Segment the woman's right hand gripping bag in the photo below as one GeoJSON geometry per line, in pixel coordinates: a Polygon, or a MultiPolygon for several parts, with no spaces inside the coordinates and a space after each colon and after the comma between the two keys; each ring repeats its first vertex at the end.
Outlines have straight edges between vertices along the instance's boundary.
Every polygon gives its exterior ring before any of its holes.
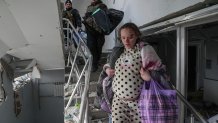
{"type": "Polygon", "coordinates": [[[142,89],[139,101],[139,107],[142,123],[177,123],[178,119],[178,106],[177,102],[176,91],[174,90],[165,89],[157,82],[153,80],[149,81],[151,82],[144,82],[143,89],[142,89]]]}

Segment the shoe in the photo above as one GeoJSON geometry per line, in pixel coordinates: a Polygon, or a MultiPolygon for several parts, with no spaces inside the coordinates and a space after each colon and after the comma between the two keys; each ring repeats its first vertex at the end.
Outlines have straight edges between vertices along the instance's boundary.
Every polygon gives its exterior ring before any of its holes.
{"type": "Polygon", "coordinates": [[[96,67],[92,66],[91,72],[96,72],[98,69],[98,67],[96,67]]]}

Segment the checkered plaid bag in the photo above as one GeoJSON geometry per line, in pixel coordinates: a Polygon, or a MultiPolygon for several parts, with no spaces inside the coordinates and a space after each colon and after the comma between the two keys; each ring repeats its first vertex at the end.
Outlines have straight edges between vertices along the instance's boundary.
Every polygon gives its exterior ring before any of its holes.
{"type": "Polygon", "coordinates": [[[152,80],[151,82],[144,82],[143,89],[142,89],[139,101],[139,107],[142,123],[176,123],[178,118],[178,106],[177,102],[176,91],[174,90],[168,90],[163,88],[159,83],[152,80]]]}

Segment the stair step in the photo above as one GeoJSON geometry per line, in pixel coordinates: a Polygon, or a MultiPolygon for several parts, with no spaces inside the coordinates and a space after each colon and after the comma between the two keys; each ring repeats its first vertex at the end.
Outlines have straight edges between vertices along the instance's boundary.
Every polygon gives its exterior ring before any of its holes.
{"type": "MultiPolygon", "coordinates": [[[[76,79],[77,81],[76,77],[77,78],[75,74],[72,74],[72,76],[70,82],[72,83],[76,83],[76,79]]],[[[65,74],[65,83],[67,83],[68,79],[70,74],[65,74]]]]}
{"type": "MultiPolygon", "coordinates": [[[[97,95],[97,93],[96,92],[93,92],[89,93],[89,96],[90,98],[98,96],[97,95]]],[[[81,96],[74,96],[74,98],[81,98],[81,96]]],[[[64,98],[68,98],[70,97],[66,97],[64,98]]]]}
{"type": "Polygon", "coordinates": [[[98,83],[99,82],[94,81],[90,82],[89,91],[90,92],[96,92],[96,88],[98,83]]]}
{"type": "Polygon", "coordinates": [[[91,114],[90,112],[92,119],[92,121],[97,121],[101,120],[102,121],[103,119],[104,122],[109,120],[108,119],[109,114],[101,109],[96,108],[94,105],[95,104],[91,104],[89,103],[90,110],[91,114]]]}
{"type": "MultiPolygon", "coordinates": [[[[65,73],[65,77],[69,77],[70,75],[70,73],[66,74],[65,73]]],[[[72,73],[72,77],[74,77],[75,76],[76,78],[76,74],[74,73],[72,73]]]]}
{"type": "Polygon", "coordinates": [[[70,73],[71,69],[71,66],[65,66],[65,73],[70,73]]]}
{"type": "MultiPolygon", "coordinates": [[[[93,81],[91,83],[90,81],[89,88],[89,92],[92,92],[96,91],[97,83],[99,82],[93,81]]],[[[70,84],[67,90],[68,91],[64,93],[72,93],[72,91],[74,88],[76,84],[70,84]]],[[[83,86],[86,84],[81,84],[83,86]]]]}
{"type": "Polygon", "coordinates": [[[91,111],[91,114],[90,112],[92,119],[92,121],[104,120],[105,122],[109,120],[109,114],[101,110],[94,110],[96,111],[91,111]]]}
{"type": "MultiPolygon", "coordinates": [[[[89,93],[89,100],[90,98],[93,98],[97,96],[97,93],[96,92],[91,92],[91,93],[89,93]]],[[[80,99],[81,98],[81,96],[74,96],[74,99],[80,99]]],[[[70,99],[70,96],[64,98],[65,101],[69,100],[70,99]]],[[[89,101],[90,101],[90,100],[89,101]]]]}
{"type": "Polygon", "coordinates": [[[109,118],[108,117],[104,117],[106,118],[96,119],[91,120],[91,123],[109,123],[109,118]]]}
{"type": "MultiPolygon", "coordinates": [[[[76,83],[77,82],[77,78],[75,74],[72,74],[72,76],[70,82],[72,83],[76,83]]],[[[65,74],[65,83],[67,83],[68,79],[70,74],[65,74]]],[[[83,76],[81,79],[81,80],[84,84],[85,79],[83,76]]]]}

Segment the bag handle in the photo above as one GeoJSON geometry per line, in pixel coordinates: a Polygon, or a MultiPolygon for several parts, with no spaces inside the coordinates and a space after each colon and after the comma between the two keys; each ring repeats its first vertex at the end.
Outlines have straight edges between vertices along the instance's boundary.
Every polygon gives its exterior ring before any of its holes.
{"type": "Polygon", "coordinates": [[[153,88],[157,88],[161,90],[164,90],[164,88],[157,82],[152,79],[149,81],[144,81],[144,83],[142,89],[145,90],[152,89],[153,88]]]}
{"type": "Polygon", "coordinates": [[[144,81],[144,83],[142,89],[142,90],[146,90],[149,89],[150,85],[151,82],[149,81],[144,81]]]}

